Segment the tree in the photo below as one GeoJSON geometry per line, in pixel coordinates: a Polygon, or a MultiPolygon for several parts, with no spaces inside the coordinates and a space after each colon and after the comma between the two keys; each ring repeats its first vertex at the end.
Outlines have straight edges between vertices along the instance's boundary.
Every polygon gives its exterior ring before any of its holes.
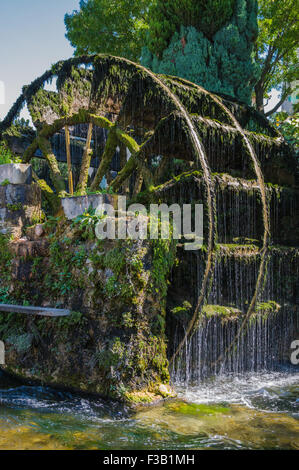
{"type": "Polygon", "coordinates": [[[148,26],[147,21],[148,1],[144,0],[80,0],[80,11],[75,10],[72,14],[65,14],[65,23],[67,31],[66,36],[75,48],[75,55],[99,53],[105,53],[122,56],[137,61],[140,57],[141,48],[145,41],[144,36],[148,26]]]}
{"type": "Polygon", "coordinates": [[[266,113],[267,116],[272,114],[278,109],[289,94],[293,91],[292,84],[298,75],[298,61],[297,52],[299,36],[299,0],[259,0],[259,34],[256,46],[256,60],[260,67],[261,72],[260,77],[255,86],[255,101],[256,107],[259,111],[264,112],[264,98],[268,98],[272,88],[281,89],[281,99],[273,109],[266,113]]]}
{"type": "Polygon", "coordinates": [[[167,73],[187,78],[215,92],[223,92],[251,104],[254,89],[254,103],[259,111],[264,112],[264,99],[269,97],[271,88],[280,89],[282,93],[280,102],[267,115],[274,113],[291,91],[293,81],[298,71],[298,62],[296,54],[299,33],[298,28],[299,0],[239,0],[81,0],[79,10],[65,16],[67,37],[76,49],[75,54],[107,53],[126,57],[135,61],[139,61],[156,72],[167,73]],[[258,18],[259,36],[257,25],[257,2],[259,6],[258,18]]]}
{"type": "Polygon", "coordinates": [[[160,0],[152,2],[149,13],[149,26],[150,24],[148,46],[150,51],[161,59],[164,50],[168,47],[175,32],[180,32],[181,26],[192,26],[199,31],[202,31],[208,39],[212,39],[213,35],[227,22],[232,18],[235,0],[160,0]]]}
{"type": "Polygon", "coordinates": [[[212,0],[156,0],[150,9],[149,20],[148,46],[142,52],[142,63],[157,73],[161,73],[179,76],[194,82],[211,91],[228,94],[250,104],[254,86],[259,76],[259,69],[253,57],[254,47],[258,32],[257,21],[257,0],[212,0]]]}

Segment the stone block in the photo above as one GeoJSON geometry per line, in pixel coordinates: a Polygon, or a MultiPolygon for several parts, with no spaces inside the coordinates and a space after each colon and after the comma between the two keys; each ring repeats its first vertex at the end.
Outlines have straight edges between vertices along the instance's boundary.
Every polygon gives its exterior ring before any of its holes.
{"type": "Polygon", "coordinates": [[[94,210],[98,209],[101,205],[106,204],[110,204],[117,210],[117,196],[108,194],[93,194],[95,195],[79,196],[64,198],[62,198],[61,201],[65,216],[69,220],[71,220],[82,214],[91,208],[94,210]]]}
{"type": "Polygon", "coordinates": [[[19,164],[8,164],[0,165],[0,184],[8,180],[10,183],[15,185],[26,184],[28,185],[32,183],[32,169],[31,165],[27,164],[17,163],[19,164]]]}
{"type": "Polygon", "coordinates": [[[23,229],[25,225],[32,225],[41,214],[41,188],[36,184],[22,184],[18,185],[8,184],[4,186],[0,186],[0,233],[12,235],[15,238],[20,238],[22,235],[23,229]]]}
{"type": "Polygon", "coordinates": [[[33,241],[37,241],[46,234],[45,233],[45,232],[43,224],[38,224],[31,227],[28,227],[26,230],[26,236],[28,239],[29,240],[33,241]]]}
{"type": "Polygon", "coordinates": [[[26,259],[34,257],[48,257],[48,250],[49,244],[47,240],[34,241],[30,241],[25,239],[21,239],[13,242],[10,245],[10,249],[14,256],[27,260],[26,259]]]}

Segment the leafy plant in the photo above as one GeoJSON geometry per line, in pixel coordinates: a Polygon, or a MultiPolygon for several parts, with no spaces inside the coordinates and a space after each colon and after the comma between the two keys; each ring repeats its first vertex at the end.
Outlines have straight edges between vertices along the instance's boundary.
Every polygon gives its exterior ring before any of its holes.
{"type": "Polygon", "coordinates": [[[274,122],[286,140],[293,148],[297,157],[299,164],[299,114],[297,111],[293,116],[289,116],[286,112],[280,112],[275,114],[274,122]]]}
{"type": "Polygon", "coordinates": [[[94,209],[90,208],[81,215],[78,216],[73,220],[72,225],[73,228],[78,228],[82,233],[82,238],[85,239],[91,239],[91,240],[95,238],[95,228],[98,223],[106,216],[98,214],[94,209]]]}
{"type": "Polygon", "coordinates": [[[297,53],[298,49],[299,25],[299,0],[259,0],[259,11],[258,15],[259,33],[255,51],[256,59],[259,64],[260,70],[260,77],[255,86],[255,96],[256,106],[259,111],[264,112],[264,99],[270,97],[269,93],[273,87],[281,92],[281,100],[265,115],[269,116],[277,111],[288,95],[298,87],[296,80],[298,77],[298,57],[297,53]]]}
{"type": "Polygon", "coordinates": [[[4,164],[17,163],[21,162],[21,159],[15,157],[5,143],[4,141],[0,142],[0,165],[4,164]]]}
{"type": "Polygon", "coordinates": [[[75,48],[75,55],[98,53],[105,53],[127,57],[132,60],[139,60],[142,46],[145,40],[144,36],[148,28],[148,6],[150,2],[147,0],[84,0],[80,2],[80,10],[75,10],[70,14],[65,14],[65,22],[67,30],[67,37],[75,48]]]}

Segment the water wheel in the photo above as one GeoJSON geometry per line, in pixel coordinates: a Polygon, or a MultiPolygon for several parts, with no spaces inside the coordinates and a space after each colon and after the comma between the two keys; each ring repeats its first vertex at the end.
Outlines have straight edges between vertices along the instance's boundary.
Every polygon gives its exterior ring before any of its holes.
{"type": "MultiPolygon", "coordinates": [[[[23,162],[29,162],[39,148],[49,165],[56,192],[61,195],[66,193],[65,182],[51,147],[51,136],[65,128],[67,142],[69,127],[79,124],[89,124],[89,130],[82,160],[80,176],[76,191],[82,195],[86,190],[91,157],[90,144],[92,129],[99,126],[107,131],[107,137],[96,174],[90,186],[90,190],[97,190],[102,180],[107,173],[117,147],[122,151],[121,166],[115,178],[108,181],[108,189],[116,193],[126,191],[135,195],[144,189],[155,194],[155,188],[169,180],[170,173],[175,175],[174,162],[179,161],[182,168],[198,170],[205,185],[205,200],[208,223],[205,239],[207,250],[205,269],[199,298],[191,321],[177,352],[198,323],[206,296],[212,271],[217,236],[216,207],[213,172],[232,173],[244,178],[256,180],[261,200],[263,231],[261,243],[259,272],[256,281],[256,286],[244,320],[244,326],[252,313],[263,284],[270,236],[269,210],[264,180],[273,183],[294,183],[295,164],[289,149],[278,132],[266,119],[251,108],[224,96],[217,96],[188,81],[168,76],[158,76],[141,66],[124,59],[101,55],[74,58],[58,63],[27,87],[0,126],[1,135],[7,130],[26,103],[38,132],[36,137],[26,149],[23,155],[23,162]],[[57,78],[56,91],[44,90],[45,83],[57,78]]],[[[69,189],[73,183],[69,179],[69,189]]]]}

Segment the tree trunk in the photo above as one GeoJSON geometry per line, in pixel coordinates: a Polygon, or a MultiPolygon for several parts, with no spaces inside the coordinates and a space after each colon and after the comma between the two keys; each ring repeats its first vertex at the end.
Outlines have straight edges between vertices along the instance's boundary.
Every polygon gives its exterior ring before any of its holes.
{"type": "Polygon", "coordinates": [[[264,89],[261,82],[258,82],[255,87],[255,91],[256,99],[255,97],[256,105],[256,109],[263,114],[264,114],[264,89]]]}

